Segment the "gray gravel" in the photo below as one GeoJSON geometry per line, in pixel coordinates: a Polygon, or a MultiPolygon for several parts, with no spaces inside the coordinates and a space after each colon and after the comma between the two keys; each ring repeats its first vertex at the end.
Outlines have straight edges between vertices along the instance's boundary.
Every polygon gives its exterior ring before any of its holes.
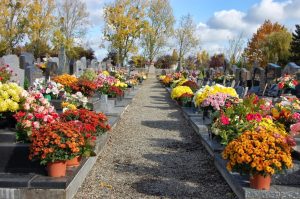
{"type": "Polygon", "coordinates": [[[110,142],[106,146],[75,197],[76,199],[87,198],[201,198],[205,199],[212,198],[237,198],[213,165],[213,161],[202,145],[196,134],[182,116],[180,111],[174,104],[169,97],[165,89],[161,87],[155,79],[151,78],[146,81],[116,127],[111,133],[110,142]]]}

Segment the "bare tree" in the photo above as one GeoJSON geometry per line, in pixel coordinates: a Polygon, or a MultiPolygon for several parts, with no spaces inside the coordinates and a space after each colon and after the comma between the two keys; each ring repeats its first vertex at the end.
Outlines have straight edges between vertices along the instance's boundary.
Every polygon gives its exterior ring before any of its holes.
{"type": "Polygon", "coordinates": [[[89,14],[88,14],[86,5],[85,1],[77,0],[62,0],[62,1],[58,6],[58,14],[62,28],[64,37],[65,36],[66,40],[68,40],[81,37],[86,33],[85,30],[87,26],[89,23],[88,18],[89,14]]]}
{"type": "Polygon", "coordinates": [[[175,38],[178,46],[179,56],[180,62],[179,60],[179,65],[177,70],[180,70],[182,63],[183,59],[184,61],[184,56],[199,45],[200,41],[197,36],[196,33],[196,24],[194,23],[190,14],[187,15],[182,17],[179,23],[179,27],[176,29],[175,34],[175,38]]]}
{"type": "Polygon", "coordinates": [[[228,48],[226,53],[228,58],[230,59],[230,64],[232,65],[239,61],[243,53],[243,47],[245,43],[245,41],[243,37],[243,33],[241,33],[235,38],[229,39],[228,42],[228,48]]]}

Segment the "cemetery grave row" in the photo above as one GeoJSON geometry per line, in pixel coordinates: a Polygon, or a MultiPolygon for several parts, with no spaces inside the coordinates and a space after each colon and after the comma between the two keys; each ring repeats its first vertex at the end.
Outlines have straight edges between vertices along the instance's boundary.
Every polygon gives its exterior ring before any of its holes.
{"type": "MultiPolygon", "coordinates": [[[[300,193],[299,189],[300,181],[300,177],[299,173],[300,165],[300,129],[296,128],[300,123],[298,116],[300,116],[300,101],[296,96],[288,95],[281,95],[280,98],[260,97],[252,93],[251,95],[241,95],[239,100],[238,92],[235,81],[239,81],[239,77],[232,78],[228,83],[229,87],[226,87],[226,80],[222,86],[214,83],[208,78],[201,79],[198,71],[181,71],[181,72],[162,75],[158,76],[160,81],[166,88],[174,102],[178,104],[185,119],[189,122],[201,139],[202,143],[210,154],[214,159],[214,164],[235,193],[240,198],[300,198],[300,193]],[[275,152],[275,154],[286,154],[283,159],[268,154],[271,151],[273,144],[268,144],[269,149],[265,150],[261,148],[256,151],[255,147],[259,144],[266,146],[265,140],[267,136],[271,136],[275,146],[280,145],[280,151],[275,152]],[[272,177],[267,179],[272,181],[271,186],[259,187],[260,184],[253,179],[260,174],[272,177]],[[258,163],[254,163],[258,157],[263,159],[258,163]],[[275,163],[268,163],[270,156],[275,163]],[[264,136],[264,139],[260,139],[259,136],[264,136]],[[280,135],[273,132],[280,132],[280,135]],[[283,174],[278,172],[283,170],[283,174]],[[255,143],[252,147],[251,143],[255,143]]],[[[237,72],[241,76],[251,78],[253,74],[248,75],[241,75],[241,71],[249,72],[243,69],[237,72]]],[[[265,76],[266,74],[259,69],[258,71],[265,76]]],[[[254,74],[258,72],[254,69],[254,74]]]]}
{"type": "Polygon", "coordinates": [[[81,64],[85,64],[85,59],[78,60],[74,70],[77,77],[72,75],[64,74],[59,75],[61,71],[56,59],[49,58],[45,68],[42,63],[35,62],[30,54],[24,54],[19,58],[14,55],[4,56],[0,63],[9,65],[9,70],[13,69],[17,76],[12,75],[10,81],[0,83],[1,103],[18,103],[14,108],[0,109],[0,114],[5,117],[0,118],[0,151],[1,155],[0,170],[0,198],[54,198],[72,198],[92,167],[109,137],[107,130],[114,127],[138,91],[140,85],[147,76],[143,73],[136,73],[129,75],[125,69],[119,69],[111,72],[98,70],[102,67],[95,61],[91,61],[91,65],[86,70],[81,64]],[[50,168],[53,161],[65,166],[66,161],[70,166],[61,173],[53,174],[50,168]],[[20,75],[31,82],[28,92],[11,81],[22,83],[20,75]],[[5,100],[7,91],[10,101],[5,100]],[[72,144],[65,141],[70,139],[72,136],[72,144]],[[46,137],[51,135],[55,132],[55,137],[46,137]],[[23,63],[22,69],[17,65],[23,63]],[[42,143],[46,148],[40,149],[42,143]],[[48,177],[47,174],[52,175],[57,177],[48,177]],[[78,66],[83,70],[76,70],[78,66]],[[59,156],[62,152],[65,156],[59,156]],[[58,160],[64,160],[61,164],[58,160]],[[40,142],[41,138],[46,140],[40,142]],[[12,121],[17,122],[16,126],[12,121]],[[56,139],[60,136],[60,141],[56,139]],[[86,121],[85,117],[90,118],[86,121]],[[21,69],[19,71],[13,68],[21,69]],[[51,129],[50,133],[46,132],[51,129]]]}

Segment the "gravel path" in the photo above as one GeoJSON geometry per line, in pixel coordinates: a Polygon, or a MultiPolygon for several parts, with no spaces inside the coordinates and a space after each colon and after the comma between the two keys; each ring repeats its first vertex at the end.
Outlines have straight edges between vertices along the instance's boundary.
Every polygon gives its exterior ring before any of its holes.
{"type": "Polygon", "coordinates": [[[205,199],[214,198],[236,198],[236,197],[214,166],[211,158],[202,145],[196,134],[182,116],[180,111],[170,99],[165,89],[161,87],[155,79],[151,78],[146,81],[116,127],[111,133],[111,137],[110,141],[107,145],[75,197],[76,199],[87,198],[185,198],[201,198],[205,199]]]}

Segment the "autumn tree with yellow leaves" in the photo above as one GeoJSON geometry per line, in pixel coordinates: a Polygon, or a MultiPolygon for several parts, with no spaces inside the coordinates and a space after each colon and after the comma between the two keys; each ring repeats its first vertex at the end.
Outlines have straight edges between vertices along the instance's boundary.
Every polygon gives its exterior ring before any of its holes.
{"type": "Polygon", "coordinates": [[[161,51],[167,44],[168,38],[172,36],[174,23],[175,21],[172,8],[168,0],[151,0],[150,5],[147,10],[147,19],[149,23],[148,29],[142,37],[142,45],[144,49],[144,53],[147,57],[150,63],[159,55],[161,51]]]}
{"type": "Polygon", "coordinates": [[[265,67],[269,61],[266,50],[267,40],[268,36],[274,33],[283,31],[287,31],[285,27],[276,22],[277,23],[273,23],[269,20],[266,20],[257,31],[249,41],[247,46],[244,52],[246,59],[247,57],[248,64],[253,65],[256,61],[261,67],[265,67]]]}
{"type": "Polygon", "coordinates": [[[27,21],[26,17],[28,10],[28,6],[29,0],[1,0],[0,7],[0,54],[8,54],[13,53],[13,50],[16,45],[20,43],[25,35],[26,31],[26,27],[27,21]]]}
{"type": "Polygon", "coordinates": [[[48,44],[51,34],[52,33],[53,34],[54,27],[56,18],[54,15],[55,4],[54,0],[34,0],[30,3],[29,8],[28,17],[27,34],[30,41],[30,45],[27,45],[27,49],[33,53],[35,57],[41,57],[41,56],[46,54],[49,49],[48,44]]]}
{"type": "Polygon", "coordinates": [[[117,54],[118,59],[117,60],[118,64],[123,65],[125,58],[127,58],[129,53],[137,53],[138,49],[136,40],[142,36],[140,35],[146,32],[148,28],[148,23],[145,19],[145,10],[147,5],[146,1],[136,0],[117,0],[112,3],[107,5],[104,10],[104,18],[105,22],[104,37],[110,44],[110,46],[117,54]]]}

